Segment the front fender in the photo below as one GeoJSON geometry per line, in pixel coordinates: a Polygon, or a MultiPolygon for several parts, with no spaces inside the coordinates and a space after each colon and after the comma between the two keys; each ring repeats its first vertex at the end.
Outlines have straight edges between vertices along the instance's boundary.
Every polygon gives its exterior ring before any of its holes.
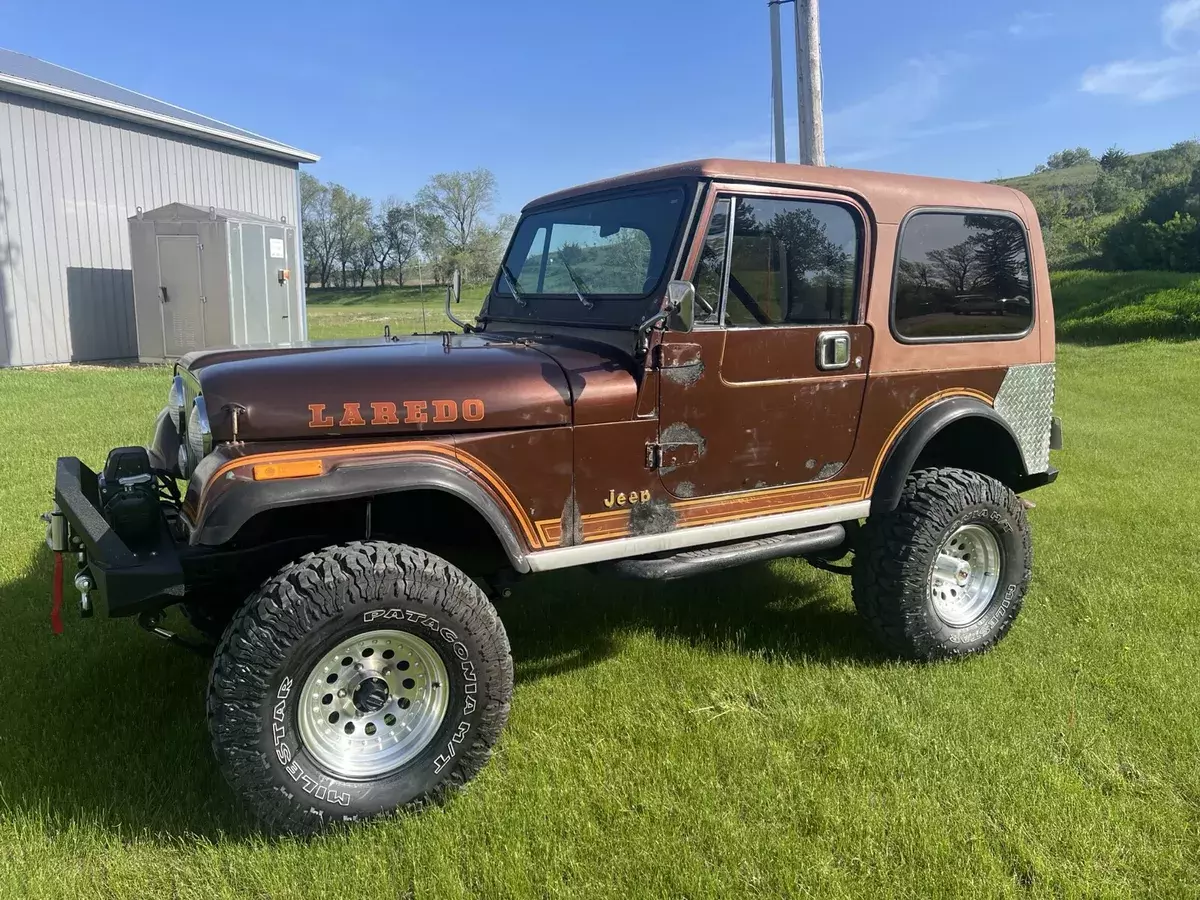
{"type": "MultiPolygon", "coordinates": [[[[414,452],[364,459],[326,459],[324,475],[255,481],[253,470],[266,457],[251,455],[230,460],[204,473],[208,476],[197,496],[189,495],[193,525],[190,543],[217,547],[230,541],[253,516],[270,510],[415,490],[438,490],[459,498],[476,510],[494,531],[515,571],[523,573],[530,570],[526,558],[528,529],[518,505],[503,497],[487,475],[475,471],[457,459],[452,448],[424,443],[403,448],[414,452]]],[[[321,458],[320,452],[313,451],[311,458],[321,458]]]]}
{"type": "Polygon", "coordinates": [[[1028,475],[1017,437],[1009,423],[990,406],[975,398],[959,396],[945,399],[934,403],[917,415],[904,429],[888,451],[874,485],[871,500],[871,515],[889,512],[897,507],[906,480],[922,452],[936,436],[950,425],[968,418],[984,419],[999,429],[998,439],[1009,442],[1022,477],[1028,475]]]}

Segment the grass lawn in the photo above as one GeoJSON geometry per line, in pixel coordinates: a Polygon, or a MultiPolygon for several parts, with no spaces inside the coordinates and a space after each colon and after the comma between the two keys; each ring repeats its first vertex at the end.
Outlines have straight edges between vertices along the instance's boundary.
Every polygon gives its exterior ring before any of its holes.
{"type": "MultiPolygon", "coordinates": [[[[444,315],[445,287],[426,286],[422,289],[414,287],[354,290],[309,288],[306,293],[308,312],[309,335],[311,339],[380,337],[386,324],[394,335],[457,329],[444,315]]],[[[472,322],[481,305],[488,286],[463,286],[461,302],[454,305],[454,312],[461,320],[472,322]]]]}
{"type": "Polygon", "coordinates": [[[1174,272],[1130,272],[1114,273],[1089,270],[1058,272],[1054,278],[1054,295],[1059,339],[1088,343],[1112,343],[1154,338],[1169,340],[1200,338],[1200,275],[1174,272]]]}
{"type": "Polygon", "coordinates": [[[264,838],[241,812],[212,762],[204,716],[205,661],[156,641],[128,621],[67,617],[66,635],[55,639],[48,624],[50,563],[35,516],[49,506],[53,457],[70,451],[97,467],[109,446],[143,441],[167,390],[164,369],[0,370],[0,612],[0,695],[0,897],[362,898],[547,897],[1200,897],[1200,646],[1196,436],[1200,429],[1200,341],[1061,345],[1058,412],[1064,417],[1067,448],[1056,456],[1061,482],[1034,494],[1035,580],[1014,631],[993,653],[961,664],[916,667],[880,658],[852,610],[847,581],[788,560],[667,586],[612,584],[570,571],[531,581],[500,606],[517,660],[517,688],[509,727],[489,768],[447,807],[308,841],[264,838]]]}

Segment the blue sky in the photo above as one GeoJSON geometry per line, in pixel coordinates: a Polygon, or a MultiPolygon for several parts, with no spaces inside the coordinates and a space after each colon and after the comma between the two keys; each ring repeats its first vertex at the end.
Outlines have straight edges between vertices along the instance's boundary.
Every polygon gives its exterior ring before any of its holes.
{"type": "MultiPolygon", "coordinates": [[[[496,172],[501,191],[499,211],[515,211],[529,198],[569,184],[674,160],[710,155],[769,157],[768,15],[765,0],[522,0],[435,2],[143,3],[0,0],[0,46],[35,55],[323,155],[312,173],[370,196],[411,196],[434,172],[485,166],[496,172]]],[[[822,8],[827,146],[831,164],[978,179],[1023,173],[1066,145],[1146,151],[1200,135],[1200,0],[1060,0],[974,3],[963,0],[826,0],[822,8]]]]}

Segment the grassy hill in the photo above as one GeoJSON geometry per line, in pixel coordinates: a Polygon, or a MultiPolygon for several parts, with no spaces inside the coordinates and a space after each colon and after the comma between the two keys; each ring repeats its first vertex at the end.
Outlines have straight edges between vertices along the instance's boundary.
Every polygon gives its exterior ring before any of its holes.
{"type": "MultiPolygon", "coordinates": [[[[1056,154],[1035,173],[996,181],[1027,193],[1037,209],[1042,223],[1051,268],[1062,269],[1081,266],[1127,268],[1136,263],[1138,268],[1188,268],[1171,261],[1180,255],[1164,244],[1180,239],[1175,231],[1162,236],[1153,229],[1171,220],[1175,213],[1189,214],[1191,199],[1200,189],[1200,141],[1183,141],[1167,149],[1132,155],[1113,149],[1097,160],[1084,149],[1056,154]],[[1136,255],[1113,253],[1112,236],[1123,242],[1145,241],[1136,255]],[[1132,233],[1144,220],[1152,226],[1146,234],[1132,233]]],[[[1190,231],[1182,242],[1191,240],[1190,231]]]]}

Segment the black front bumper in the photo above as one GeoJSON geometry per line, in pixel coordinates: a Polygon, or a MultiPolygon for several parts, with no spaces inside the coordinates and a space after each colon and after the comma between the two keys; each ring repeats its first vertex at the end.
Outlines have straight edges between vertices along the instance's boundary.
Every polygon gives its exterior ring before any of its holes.
{"type": "Polygon", "coordinates": [[[55,486],[55,504],[67,523],[66,547],[51,547],[56,550],[82,551],[97,593],[104,599],[109,616],[124,616],[161,609],[182,600],[184,595],[184,574],[178,546],[171,534],[165,520],[161,523],[159,540],[134,552],[115,532],[101,513],[98,475],[76,457],[62,457],[57,460],[55,486]]]}

